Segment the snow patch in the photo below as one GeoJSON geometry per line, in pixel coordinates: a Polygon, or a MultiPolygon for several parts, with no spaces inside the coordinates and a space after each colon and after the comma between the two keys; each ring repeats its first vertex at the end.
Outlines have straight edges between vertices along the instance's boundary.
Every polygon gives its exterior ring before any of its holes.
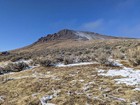
{"type": "Polygon", "coordinates": [[[136,100],[135,102],[133,102],[129,105],[138,105],[138,102],[136,100]]]}
{"type": "Polygon", "coordinates": [[[31,59],[27,60],[21,59],[23,60],[20,60],[12,63],[22,63],[23,62],[27,64],[31,63],[33,60],[31,59]]]}
{"type": "Polygon", "coordinates": [[[109,70],[107,73],[99,72],[100,74],[99,75],[105,76],[109,76],[113,77],[118,76],[122,76],[122,78],[116,79],[114,80],[117,81],[118,85],[119,84],[123,83],[127,85],[136,86],[138,91],[139,89],[140,91],[139,87],[140,89],[139,84],[140,86],[140,70],[133,70],[133,68],[127,68],[125,67],[121,70],[109,70]]]}
{"type": "Polygon", "coordinates": [[[56,104],[48,103],[48,101],[49,101],[53,99],[53,98],[58,96],[58,94],[60,91],[61,90],[56,90],[52,89],[54,93],[53,95],[49,95],[43,96],[40,100],[41,104],[44,105],[54,105],[56,104]]]}
{"type": "Polygon", "coordinates": [[[105,76],[109,76],[113,77],[118,76],[122,76],[122,78],[116,79],[115,80],[118,84],[122,84],[123,83],[127,85],[134,86],[136,86],[136,90],[135,88],[134,90],[140,91],[140,70],[135,70],[132,68],[128,68],[124,66],[120,63],[118,63],[120,62],[116,60],[115,63],[119,66],[123,67],[123,69],[119,70],[108,70],[105,74],[105,70],[100,70],[98,71],[99,75],[105,76]]]}
{"type": "Polygon", "coordinates": [[[97,71],[99,72],[97,73],[104,73],[106,71],[101,69],[97,71]]]}
{"type": "Polygon", "coordinates": [[[79,80],[80,82],[84,82],[84,80],[79,80]]]}
{"type": "Polygon", "coordinates": [[[139,88],[135,88],[134,90],[136,91],[140,91],[140,86],[139,88]]]}
{"type": "Polygon", "coordinates": [[[94,34],[87,34],[83,32],[76,32],[75,34],[78,36],[86,38],[89,40],[91,40],[93,38],[90,36],[94,34]]]}
{"type": "Polygon", "coordinates": [[[48,103],[46,104],[44,105],[54,105],[56,104],[48,103]]]}
{"type": "Polygon", "coordinates": [[[49,95],[51,96],[45,96],[40,99],[42,105],[48,105],[48,103],[47,102],[53,98],[53,95],[49,95]]]}
{"type": "Polygon", "coordinates": [[[6,98],[4,96],[0,96],[0,101],[4,102],[4,98],[6,98]]]}
{"type": "Polygon", "coordinates": [[[31,97],[35,97],[41,93],[35,93],[31,95],[33,96],[31,97]]]}
{"type": "Polygon", "coordinates": [[[115,60],[110,58],[108,60],[111,62],[113,62],[111,63],[115,66],[122,67],[124,65],[122,64],[121,64],[119,60],[115,60]]]}
{"type": "Polygon", "coordinates": [[[80,63],[70,64],[67,65],[63,64],[57,64],[54,66],[59,67],[71,67],[76,66],[89,65],[94,64],[94,62],[84,62],[80,63]]]}

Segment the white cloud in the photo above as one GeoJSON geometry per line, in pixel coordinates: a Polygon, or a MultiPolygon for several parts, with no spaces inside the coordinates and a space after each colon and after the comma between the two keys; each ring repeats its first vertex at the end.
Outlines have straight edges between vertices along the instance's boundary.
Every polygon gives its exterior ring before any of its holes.
{"type": "Polygon", "coordinates": [[[130,24],[132,23],[127,23],[117,19],[107,20],[102,19],[98,19],[98,20],[85,23],[84,23],[77,29],[85,31],[90,31],[100,33],[109,35],[113,35],[127,37],[133,37],[140,38],[139,35],[140,37],[140,21],[136,23],[130,24]]]}
{"type": "Polygon", "coordinates": [[[93,30],[97,30],[103,27],[104,23],[104,20],[102,19],[98,19],[98,20],[85,23],[80,26],[80,29],[87,30],[91,30],[89,31],[93,30]]]}

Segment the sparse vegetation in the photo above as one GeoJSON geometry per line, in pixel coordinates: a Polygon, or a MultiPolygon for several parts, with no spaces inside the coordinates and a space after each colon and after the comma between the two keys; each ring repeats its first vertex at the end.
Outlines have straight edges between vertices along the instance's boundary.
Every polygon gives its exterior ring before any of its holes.
{"type": "Polygon", "coordinates": [[[68,68],[49,68],[47,69],[43,67],[36,68],[33,70],[21,72],[17,73],[19,74],[14,74],[8,75],[8,78],[12,78],[14,79],[10,81],[5,83],[0,83],[0,94],[1,96],[5,96],[4,102],[1,102],[1,105],[3,105],[7,102],[8,105],[25,105],[32,104],[36,105],[40,104],[40,98],[41,98],[46,95],[50,96],[51,95],[56,94],[52,99],[47,102],[52,103],[58,105],[70,104],[85,105],[86,103],[94,105],[95,104],[109,104],[113,105],[124,104],[129,104],[136,101],[139,103],[140,94],[136,91],[133,91],[134,87],[132,86],[128,86],[119,84],[115,84],[113,80],[113,77],[110,77],[106,78],[102,76],[99,76],[97,72],[99,72],[94,68],[98,67],[98,69],[103,69],[104,67],[99,68],[99,66],[93,65],[89,65],[91,66],[87,66],[68,68]]]}
{"type": "Polygon", "coordinates": [[[40,65],[44,67],[49,67],[53,65],[51,61],[47,59],[40,59],[39,62],[40,65]]]}
{"type": "Polygon", "coordinates": [[[67,65],[68,64],[72,64],[74,62],[74,58],[68,57],[66,58],[65,56],[64,60],[64,64],[67,65]]]}
{"type": "MultiPolygon", "coordinates": [[[[102,64],[106,63],[107,59],[111,56],[115,59],[126,59],[126,56],[131,54],[127,54],[129,51],[128,50],[136,47],[140,45],[140,41],[138,40],[111,40],[105,41],[107,40],[99,41],[94,40],[96,41],[83,42],[82,46],[78,43],[82,43],[80,42],[68,42],[72,44],[65,46],[63,46],[67,43],[65,41],[63,42],[59,42],[59,41],[54,43],[54,42],[47,43],[47,46],[45,43],[42,45],[30,46],[32,47],[28,49],[28,46],[25,51],[25,49],[20,49],[16,51],[10,52],[10,54],[6,56],[0,56],[0,61],[4,61],[11,60],[15,62],[21,59],[26,59],[24,60],[30,59],[47,58],[45,59],[52,61],[50,62],[55,64],[60,62],[61,63],[65,63],[65,64],[77,62],[86,62],[97,61],[101,63],[102,64]],[[56,46],[58,47],[53,47],[56,46]],[[104,54],[101,54],[102,53],[104,54]],[[103,59],[105,60],[102,60],[103,59]]],[[[38,61],[34,60],[32,60],[36,63],[38,61]]],[[[135,61],[131,59],[134,63],[135,61]]],[[[131,56],[131,58],[135,58],[133,57],[131,56]]]]}
{"type": "Polygon", "coordinates": [[[20,63],[10,63],[8,64],[4,67],[0,69],[0,72],[1,74],[11,72],[16,72],[24,70],[28,68],[29,67],[28,64],[27,64],[23,62],[18,62],[20,63]]]}
{"type": "Polygon", "coordinates": [[[0,61],[6,61],[11,60],[13,62],[4,67],[0,67],[0,74],[6,73],[10,71],[10,72],[14,72],[21,71],[28,68],[28,64],[24,63],[16,63],[15,61],[32,59],[31,65],[41,65],[41,66],[22,72],[11,74],[6,74],[6,76],[2,75],[0,77],[0,96],[4,96],[4,101],[0,101],[0,105],[37,105],[41,104],[39,99],[47,95],[49,96],[55,94],[55,96],[48,103],[53,103],[57,105],[83,105],[88,104],[95,105],[93,104],[99,105],[103,104],[108,105],[125,105],[129,105],[133,102],[139,102],[140,96],[139,91],[134,91],[135,86],[128,86],[124,84],[115,84],[115,81],[113,79],[121,77],[105,77],[98,74],[98,70],[101,69],[105,70],[105,72],[110,69],[121,69],[121,67],[114,66],[113,61],[108,60],[111,58],[117,60],[117,59],[128,65],[128,60],[134,66],[140,65],[140,51],[139,44],[140,46],[140,41],[136,40],[118,40],[98,41],[94,41],[88,41],[90,42],[83,41],[82,45],[77,40],[76,42],[72,41],[69,45],[66,45],[67,42],[53,42],[41,44],[25,48],[26,49],[19,49],[16,51],[11,51],[9,55],[0,55],[0,61]],[[85,66],[63,68],[51,67],[56,64],[61,63],[67,64],[76,63],[78,62],[96,62],[96,64],[85,66]]]}
{"type": "Polygon", "coordinates": [[[133,48],[128,50],[127,57],[130,62],[133,66],[137,66],[140,65],[140,45],[139,47],[133,48]]]}

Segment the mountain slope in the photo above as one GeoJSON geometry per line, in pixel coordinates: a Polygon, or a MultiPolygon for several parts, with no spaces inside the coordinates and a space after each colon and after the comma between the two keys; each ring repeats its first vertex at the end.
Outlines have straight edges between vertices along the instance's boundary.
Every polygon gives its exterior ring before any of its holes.
{"type": "Polygon", "coordinates": [[[35,43],[45,42],[57,40],[65,40],[69,39],[80,40],[95,40],[99,39],[99,40],[114,39],[123,39],[121,38],[125,39],[122,37],[117,37],[111,36],[103,35],[93,32],[78,31],[71,30],[67,29],[63,29],[65,30],[62,30],[57,33],[51,34],[46,35],[48,36],[42,37],[35,43]]]}
{"type": "Polygon", "coordinates": [[[103,42],[101,41],[105,41],[109,42],[117,39],[118,40],[122,40],[135,39],[133,38],[118,37],[112,36],[104,35],[93,32],[79,31],[77,31],[66,29],[62,30],[61,30],[58,32],[53,34],[49,34],[43,37],[42,37],[32,44],[18,49],[12,50],[12,52],[29,52],[33,51],[34,52],[50,48],[52,49],[65,48],[75,47],[82,46],[90,45],[97,42],[98,43],[103,42]]]}

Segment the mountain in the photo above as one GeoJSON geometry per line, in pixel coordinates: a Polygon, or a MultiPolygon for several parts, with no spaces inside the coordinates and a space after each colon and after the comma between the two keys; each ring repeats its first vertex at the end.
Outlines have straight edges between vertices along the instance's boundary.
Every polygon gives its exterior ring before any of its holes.
{"type": "Polygon", "coordinates": [[[123,40],[131,39],[135,39],[133,38],[118,37],[112,36],[99,34],[99,33],[83,31],[78,31],[66,29],[63,29],[58,32],[53,34],[49,34],[43,37],[42,37],[35,42],[30,45],[20,48],[13,50],[11,51],[14,52],[30,52],[28,51],[32,52],[41,51],[47,49],[53,49],[57,48],[55,49],[70,48],[75,46],[79,47],[77,46],[90,45],[95,42],[105,41],[109,42],[109,40],[114,39],[118,39],[120,40],[125,39],[123,40]]]}
{"type": "Polygon", "coordinates": [[[103,35],[93,32],[80,31],[76,31],[67,29],[64,29],[62,30],[57,33],[51,34],[46,35],[48,36],[42,37],[36,42],[34,43],[48,42],[48,41],[61,40],[73,39],[76,40],[98,40],[96,39],[100,40],[115,39],[125,39],[122,37],[117,37],[111,36],[103,35]]]}

